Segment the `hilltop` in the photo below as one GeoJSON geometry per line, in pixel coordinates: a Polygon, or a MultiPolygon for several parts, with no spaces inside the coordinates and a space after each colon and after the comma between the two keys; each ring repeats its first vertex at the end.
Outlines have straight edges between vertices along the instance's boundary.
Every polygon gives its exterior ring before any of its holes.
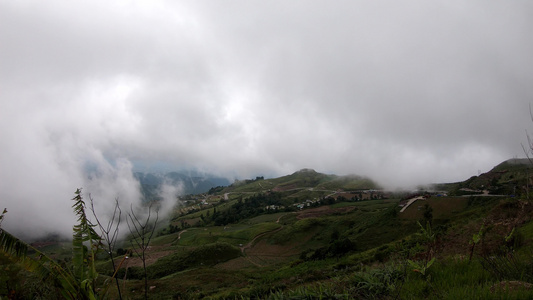
{"type": "Polygon", "coordinates": [[[266,179],[262,177],[258,177],[254,180],[249,180],[237,181],[226,189],[227,192],[233,191],[238,192],[254,191],[258,192],[266,189],[274,191],[285,191],[295,189],[320,189],[337,190],[335,189],[350,190],[379,189],[379,185],[372,180],[368,178],[355,175],[350,175],[342,176],[319,173],[312,169],[302,169],[292,174],[284,176],[278,178],[266,179]]]}

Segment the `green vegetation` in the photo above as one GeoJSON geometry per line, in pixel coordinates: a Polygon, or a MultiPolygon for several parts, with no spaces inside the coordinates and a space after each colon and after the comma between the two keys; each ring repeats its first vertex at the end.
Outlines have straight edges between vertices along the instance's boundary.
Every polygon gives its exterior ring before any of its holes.
{"type": "MultiPolygon", "coordinates": [[[[101,288],[97,288],[97,279],[99,275],[96,271],[95,260],[97,251],[100,245],[101,238],[94,230],[95,225],[90,222],[85,211],[86,206],[81,194],[81,189],[77,189],[74,199],[74,212],[78,219],[78,223],[73,227],[72,250],[72,262],[68,269],[41,252],[13,236],[6,231],[0,228],[0,249],[5,256],[19,263],[28,271],[33,273],[44,282],[52,285],[53,289],[46,290],[50,298],[78,299],[94,299],[105,298],[110,285],[109,281],[101,288]]],[[[6,285],[10,297],[15,297],[18,291],[9,289],[6,285]]],[[[7,211],[3,210],[2,219],[7,211]]]]}
{"type": "MultiPolygon", "coordinates": [[[[179,251],[158,260],[153,264],[147,267],[148,278],[153,279],[158,279],[190,268],[205,267],[209,267],[238,257],[241,255],[241,251],[235,247],[225,243],[214,243],[201,246],[189,252],[179,251]]],[[[143,270],[139,267],[133,267],[128,270],[130,279],[143,279],[143,270]]],[[[122,269],[118,274],[119,277],[123,277],[127,274],[125,269],[122,269]]]]}
{"type": "MultiPolygon", "coordinates": [[[[405,199],[388,199],[383,192],[366,190],[371,184],[363,177],[326,175],[303,169],[291,175],[274,179],[259,178],[236,183],[230,187],[213,189],[208,197],[229,198],[220,202],[208,201],[193,212],[184,212],[170,216],[170,222],[159,229],[145,249],[145,256],[127,248],[131,241],[122,241],[121,248],[115,249],[118,272],[114,273],[111,259],[96,246],[97,235],[90,229],[93,225],[86,219],[81,219],[73,231],[86,233],[75,238],[71,249],[62,250],[59,244],[51,244],[37,250],[2,231],[0,258],[0,297],[9,298],[14,292],[19,299],[60,297],[65,286],[48,276],[43,287],[41,274],[59,275],[58,270],[65,270],[81,290],[76,297],[83,299],[82,291],[93,291],[94,297],[117,299],[144,299],[144,291],[150,299],[438,299],[528,299],[533,295],[533,205],[523,193],[519,196],[445,196],[427,193],[400,213],[399,204],[405,204],[405,199]],[[69,260],[66,251],[74,251],[78,256],[69,260]],[[352,198],[347,195],[365,195],[366,199],[352,198]],[[51,271],[29,273],[24,270],[45,270],[51,271]],[[114,284],[113,278],[118,278],[120,290],[114,284]],[[379,193],[381,199],[371,198],[379,193]]],[[[499,165],[494,170],[504,175],[489,184],[496,189],[506,190],[509,172],[526,172],[521,166],[499,165]]],[[[476,187],[476,178],[447,186],[454,190],[476,187]]],[[[78,203],[76,215],[84,215],[78,203]]],[[[202,194],[198,199],[211,199],[202,194]]]]}
{"type": "Polygon", "coordinates": [[[450,195],[473,195],[480,194],[485,191],[495,195],[512,195],[515,197],[528,197],[529,189],[528,184],[533,174],[533,169],[531,163],[528,159],[510,159],[498,165],[488,172],[478,176],[474,176],[463,182],[444,185],[440,185],[439,187],[450,191],[450,195]]]}
{"type": "Polygon", "coordinates": [[[213,213],[207,223],[211,221],[216,225],[224,225],[238,222],[243,219],[251,218],[266,212],[275,212],[276,208],[268,209],[268,207],[275,207],[280,208],[282,205],[285,209],[286,202],[282,201],[282,197],[280,193],[272,193],[264,194],[260,194],[254,195],[244,200],[241,198],[228,209],[221,211],[217,211],[213,213]]]}

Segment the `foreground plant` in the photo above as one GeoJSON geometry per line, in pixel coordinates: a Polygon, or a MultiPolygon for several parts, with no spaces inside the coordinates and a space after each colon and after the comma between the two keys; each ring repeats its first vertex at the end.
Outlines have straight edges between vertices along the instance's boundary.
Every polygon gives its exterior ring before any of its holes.
{"type": "MultiPolygon", "coordinates": [[[[114,255],[113,255],[117,240],[118,240],[119,227],[121,220],[121,210],[119,205],[118,198],[115,199],[115,205],[113,213],[108,223],[104,226],[98,217],[95,210],[94,205],[94,201],[89,193],[90,208],[101,232],[106,245],[106,250],[110,259],[112,265],[113,271],[113,276],[115,280],[116,285],[119,299],[122,299],[122,296],[120,286],[118,279],[115,275],[120,267],[116,265],[114,255]]],[[[124,260],[123,258],[121,265],[124,260]]]]}
{"type": "Polygon", "coordinates": [[[469,256],[469,261],[471,261],[474,253],[475,247],[478,244],[482,241],[484,237],[486,232],[485,228],[485,224],[482,224],[482,225],[478,233],[474,234],[473,235],[472,239],[470,241],[471,246],[469,256]]]}
{"type": "MultiPolygon", "coordinates": [[[[98,274],[95,267],[95,256],[101,245],[101,239],[94,229],[95,225],[91,223],[86,214],[85,210],[86,206],[82,196],[81,189],[77,189],[75,193],[73,208],[78,218],[78,222],[73,228],[73,239],[72,243],[73,247],[72,270],[61,265],[43,253],[12,235],[0,227],[0,251],[4,252],[14,261],[22,265],[26,270],[36,274],[41,278],[43,282],[51,282],[61,296],[66,299],[86,299],[90,300],[103,299],[107,296],[110,281],[106,281],[103,287],[97,290],[96,281],[98,274]]],[[[6,212],[5,209],[1,219],[3,219],[6,212]]]]}
{"type": "Polygon", "coordinates": [[[136,254],[136,255],[140,257],[143,265],[144,289],[144,298],[148,300],[148,281],[146,261],[147,257],[146,254],[151,240],[154,234],[157,224],[159,217],[158,209],[156,212],[156,216],[155,220],[152,225],[150,221],[151,217],[152,205],[148,206],[148,214],[144,222],[141,219],[134,211],[132,205],[130,208],[132,212],[128,214],[127,223],[128,227],[133,239],[132,244],[132,248],[136,254]]]}
{"type": "Polygon", "coordinates": [[[419,221],[418,224],[420,228],[419,236],[421,236],[426,244],[426,251],[423,260],[419,261],[410,260],[410,259],[407,260],[408,264],[412,267],[414,272],[420,273],[423,277],[429,279],[429,277],[426,277],[428,269],[432,266],[435,261],[436,241],[436,233],[432,230],[430,222],[426,222],[426,227],[422,226],[419,221]]]}
{"type": "Polygon", "coordinates": [[[420,262],[416,261],[408,260],[409,265],[412,267],[414,272],[418,272],[419,273],[424,277],[426,277],[428,269],[432,266],[435,261],[435,257],[432,258],[432,259],[428,261],[424,261],[420,262]]]}

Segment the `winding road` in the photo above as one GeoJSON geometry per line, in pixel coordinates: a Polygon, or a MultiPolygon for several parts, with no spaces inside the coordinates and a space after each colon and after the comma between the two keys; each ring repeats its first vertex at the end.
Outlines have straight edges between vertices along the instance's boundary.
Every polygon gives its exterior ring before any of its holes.
{"type": "Polygon", "coordinates": [[[407,203],[400,211],[400,213],[405,211],[411,204],[418,200],[422,200],[425,198],[422,196],[418,196],[420,197],[417,197],[410,199],[407,203]]]}

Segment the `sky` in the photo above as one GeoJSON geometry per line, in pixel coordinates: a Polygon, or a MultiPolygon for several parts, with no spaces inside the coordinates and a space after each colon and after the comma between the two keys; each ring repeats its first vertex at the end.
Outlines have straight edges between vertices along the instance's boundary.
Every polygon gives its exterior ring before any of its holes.
{"type": "MultiPolygon", "coordinates": [[[[22,222],[37,233],[59,227],[70,231],[74,220],[70,200],[79,186],[101,203],[118,198],[127,203],[137,203],[140,196],[138,184],[132,174],[134,170],[156,168],[197,170],[231,178],[278,177],[308,167],[327,174],[367,176],[390,188],[427,183],[460,181],[487,171],[506,159],[525,156],[521,144],[527,144],[526,130],[533,131],[530,109],[533,96],[533,2],[481,0],[391,1],[106,1],[0,1],[0,205],[9,209],[4,226],[20,233],[22,222]]],[[[180,190],[164,189],[169,198],[180,190]]],[[[97,204],[102,211],[110,211],[106,204],[97,204]]]]}

